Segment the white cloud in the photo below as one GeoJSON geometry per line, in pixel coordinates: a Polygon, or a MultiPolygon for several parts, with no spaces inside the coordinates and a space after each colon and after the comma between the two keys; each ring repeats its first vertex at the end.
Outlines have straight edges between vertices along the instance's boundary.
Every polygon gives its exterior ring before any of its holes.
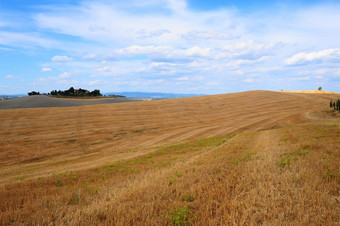
{"type": "Polygon", "coordinates": [[[244,75],[244,72],[241,70],[236,70],[232,72],[233,74],[240,75],[244,75]]]}
{"type": "Polygon", "coordinates": [[[105,72],[109,71],[109,67],[108,66],[104,66],[104,67],[97,68],[96,71],[101,72],[105,72]]]}
{"type": "Polygon", "coordinates": [[[65,72],[61,74],[60,73],[59,78],[65,79],[66,78],[70,78],[70,73],[69,72],[65,72]]]}
{"type": "Polygon", "coordinates": [[[93,80],[95,81],[89,81],[89,83],[87,84],[91,85],[95,85],[100,83],[102,81],[98,80],[93,80]]]}
{"type": "MultiPolygon", "coordinates": [[[[7,79],[20,79],[21,77],[11,74],[9,74],[4,77],[7,79]]],[[[21,81],[23,81],[22,79],[21,81]]]]}
{"type": "Polygon", "coordinates": [[[182,38],[189,41],[211,40],[224,40],[235,39],[236,37],[232,35],[228,32],[218,31],[212,31],[200,30],[202,31],[196,30],[191,30],[186,33],[181,35],[182,38]]]}
{"type": "Polygon", "coordinates": [[[289,58],[285,60],[286,64],[291,65],[301,64],[311,62],[320,61],[337,59],[340,60],[340,49],[326,49],[328,50],[324,50],[316,52],[311,52],[307,53],[303,52],[296,54],[290,58],[289,58]]]}
{"type": "Polygon", "coordinates": [[[309,80],[312,78],[308,76],[304,76],[306,77],[296,77],[289,79],[292,81],[300,81],[309,80]]]}
{"type": "Polygon", "coordinates": [[[138,46],[130,46],[116,51],[117,54],[121,54],[123,56],[133,56],[144,55],[149,57],[152,59],[174,59],[172,60],[180,59],[184,59],[191,60],[196,57],[210,58],[214,58],[216,54],[215,50],[208,48],[203,48],[196,46],[189,48],[184,49],[176,48],[169,46],[138,46]]]}
{"type": "Polygon", "coordinates": [[[68,62],[73,60],[73,58],[66,56],[65,56],[58,55],[51,58],[52,62],[68,62]]]}
{"type": "Polygon", "coordinates": [[[136,45],[151,45],[171,45],[180,44],[184,41],[181,35],[188,36],[193,35],[212,40],[217,37],[222,40],[230,35],[232,29],[235,34],[236,28],[230,28],[232,23],[230,19],[230,12],[226,10],[221,10],[214,12],[194,12],[187,8],[186,0],[169,0],[149,1],[145,4],[141,4],[134,0],[128,0],[123,2],[91,1],[84,2],[79,7],[59,8],[36,15],[35,19],[39,27],[43,29],[48,29],[60,33],[76,37],[80,37],[85,40],[93,40],[104,45],[113,46],[108,43],[114,42],[114,46],[131,44],[136,45]],[[146,7],[152,7],[152,10],[145,8],[146,7]],[[114,21],[119,21],[119,23],[113,22],[114,21]]]}
{"type": "Polygon", "coordinates": [[[9,74],[4,77],[7,79],[13,79],[15,76],[11,74],[9,74]]]}
{"type": "Polygon", "coordinates": [[[84,60],[91,60],[96,59],[97,55],[92,53],[93,54],[87,54],[84,56],[83,57],[84,60]]]}
{"type": "Polygon", "coordinates": [[[168,66],[172,67],[177,65],[173,63],[163,62],[152,62],[150,66],[153,67],[163,67],[165,66],[170,67],[168,66]]]}
{"type": "Polygon", "coordinates": [[[135,45],[120,49],[115,52],[117,53],[126,56],[146,55],[152,55],[159,54],[164,55],[174,51],[174,48],[169,46],[140,46],[135,45]]]}
{"type": "Polygon", "coordinates": [[[248,79],[242,80],[246,83],[250,83],[254,82],[254,79],[250,78],[246,78],[248,79]]]}
{"type": "Polygon", "coordinates": [[[175,80],[185,81],[189,80],[189,77],[187,76],[183,77],[180,77],[175,80]]]}
{"type": "Polygon", "coordinates": [[[210,86],[215,86],[221,84],[217,82],[210,82],[206,84],[210,86]]]}
{"type": "Polygon", "coordinates": [[[261,57],[270,55],[274,55],[278,49],[282,47],[282,43],[275,43],[277,44],[272,43],[266,44],[260,43],[256,43],[252,40],[250,40],[246,42],[237,42],[231,45],[226,45],[222,48],[223,52],[217,57],[221,58],[228,57],[236,58],[249,59],[253,59],[261,57]]]}
{"type": "Polygon", "coordinates": [[[143,39],[149,38],[153,38],[158,37],[164,34],[171,33],[169,30],[165,29],[161,29],[149,30],[141,29],[136,32],[138,38],[143,39]]]}
{"type": "Polygon", "coordinates": [[[43,38],[37,33],[30,33],[16,32],[12,32],[0,31],[0,44],[3,45],[18,47],[26,49],[28,48],[37,47],[51,48],[53,47],[60,46],[59,42],[54,40],[43,38]]]}
{"type": "Polygon", "coordinates": [[[50,72],[54,70],[52,68],[44,67],[44,69],[43,67],[41,71],[44,72],[50,72]]]}
{"type": "Polygon", "coordinates": [[[340,69],[337,69],[336,73],[335,71],[335,75],[336,75],[340,76],[340,69]]]}
{"type": "Polygon", "coordinates": [[[208,48],[202,48],[197,46],[190,48],[183,51],[181,51],[177,50],[175,54],[181,55],[182,53],[187,56],[206,57],[212,56],[213,53],[212,49],[208,48]]]}

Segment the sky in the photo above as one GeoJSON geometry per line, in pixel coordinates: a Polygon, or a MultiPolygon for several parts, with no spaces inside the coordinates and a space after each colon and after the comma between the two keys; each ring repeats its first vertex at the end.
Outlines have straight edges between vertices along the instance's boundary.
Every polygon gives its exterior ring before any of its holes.
{"type": "Polygon", "coordinates": [[[212,0],[208,1],[198,0],[35,0],[0,0],[0,94],[22,94],[32,91],[49,92],[53,90],[64,90],[72,87],[92,90],[99,89],[103,92],[120,92],[129,91],[195,94],[216,94],[255,90],[315,90],[322,86],[322,90],[340,92],[340,1],[315,0],[257,1],[235,0],[212,0]]]}

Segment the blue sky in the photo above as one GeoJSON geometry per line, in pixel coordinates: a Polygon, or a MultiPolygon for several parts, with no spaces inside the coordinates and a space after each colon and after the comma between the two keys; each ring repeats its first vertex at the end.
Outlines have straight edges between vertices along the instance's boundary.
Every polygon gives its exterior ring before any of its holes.
{"type": "Polygon", "coordinates": [[[214,0],[210,1],[188,0],[127,0],[123,1],[111,0],[30,0],[0,0],[0,94],[26,93],[33,90],[47,92],[56,89],[67,89],[72,86],[90,89],[99,89],[103,92],[115,92],[130,91],[216,94],[258,89],[271,90],[314,90],[321,86],[325,90],[340,92],[340,1],[256,1],[236,0],[230,1],[214,0]]]}

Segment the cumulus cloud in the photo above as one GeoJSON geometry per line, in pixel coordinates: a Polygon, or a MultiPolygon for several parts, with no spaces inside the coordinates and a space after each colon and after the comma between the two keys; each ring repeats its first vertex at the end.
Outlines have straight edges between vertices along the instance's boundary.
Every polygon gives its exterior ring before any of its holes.
{"type": "Polygon", "coordinates": [[[5,78],[10,79],[14,77],[13,75],[9,74],[5,76],[5,78]]]}
{"type": "Polygon", "coordinates": [[[250,78],[246,78],[248,79],[242,80],[246,83],[250,83],[254,82],[254,79],[250,78]]]}
{"type": "Polygon", "coordinates": [[[172,33],[167,29],[161,29],[149,30],[141,29],[136,32],[138,38],[142,39],[158,37],[162,35],[168,33],[172,33]]]}
{"type": "Polygon", "coordinates": [[[95,81],[89,81],[89,83],[87,84],[91,85],[95,85],[100,83],[102,81],[98,80],[93,80],[95,81]]]}
{"type": "Polygon", "coordinates": [[[187,76],[183,77],[180,77],[175,80],[185,81],[189,80],[189,77],[187,76]]]}
{"type": "Polygon", "coordinates": [[[70,73],[69,72],[65,72],[61,74],[60,73],[59,78],[65,79],[66,78],[70,78],[70,73]]]}
{"type": "Polygon", "coordinates": [[[143,55],[147,56],[151,59],[160,59],[177,60],[182,59],[191,60],[196,57],[211,58],[215,57],[215,53],[213,49],[209,48],[203,48],[196,46],[190,48],[184,49],[176,48],[169,46],[137,46],[132,46],[117,50],[116,53],[125,56],[134,56],[143,55]]]}
{"type": "Polygon", "coordinates": [[[93,60],[97,58],[97,55],[92,53],[93,54],[87,54],[83,56],[83,59],[86,60],[93,60]]]}
{"type": "Polygon", "coordinates": [[[282,47],[282,43],[268,43],[270,44],[257,43],[252,40],[250,40],[246,42],[238,42],[231,45],[226,45],[222,48],[223,52],[218,56],[220,58],[229,57],[245,59],[253,59],[265,56],[273,55],[282,47]]]}
{"type": "Polygon", "coordinates": [[[73,60],[73,58],[67,56],[61,55],[57,55],[51,58],[52,62],[60,62],[58,63],[64,62],[68,62],[73,60]]]}
{"type": "Polygon", "coordinates": [[[117,50],[116,53],[120,54],[124,56],[128,56],[145,55],[152,55],[159,54],[164,55],[174,51],[174,47],[168,46],[142,46],[134,45],[132,46],[131,46],[117,50]]]}
{"type": "Polygon", "coordinates": [[[152,62],[150,66],[153,67],[173,67],[177,65],[177,64],[166,62],[152,62]]]}
{"type": "Polygon", "coordinates": [[[100,67],[95,70],[99,72],[104,72],[109,71],[109,67],[107,66],[103,66],[105,67],[100,67]]]}
{"type": "Polygon", "coordinates": [[[309,80],[312,78],[308,76],[304,76],[306,77],[296,77],[289,79],[292,81],[296,80],[294,81],[300,81],[309,80]]]}
{"type": "Polygon", "coordinates": [[[18,76],[11,74],[9,74],[4,77],[7,79],[15,79],[20,78],[18,76]]]}
{"type": "Polygon", "coordinates": [[[206,84],[210,86],[215,86],[221,84],[217,82],[210,82],[206,84]]]}
{"type": "Polygon", "coordinates": [[[229,32],[218,31],[214,31],[196,30],[191,30],[186,33],[181,35],[182,38],[189,41],[211,40],[226,40],[238,38],[229,33],[229,32]]]}
{"type": "Polygon", "coordinates": [[[52,68],[44,67],[44,69],[43,67],[41,71],[44,72],[50,72],[54,70],[52,68]]]}
{"type": "Polygon", "coordinates": [[[316,52],[311,52],[307,53],[303,52],[296,54],[293,56],[285,60],[286,64],[290,65],[294,65],[307,63],[316,62],[321,62],[327,60],[332,60],[337,59],[335,60],[340,60],[340,49],[326,49],[328,50],[324,50],[316,52]]]}
{"type": "Polygon", "coordinates": [[[231,72],[234,74],[237,75],[244,75],[244,71],[240,70],[236,70],[231,72]]]}

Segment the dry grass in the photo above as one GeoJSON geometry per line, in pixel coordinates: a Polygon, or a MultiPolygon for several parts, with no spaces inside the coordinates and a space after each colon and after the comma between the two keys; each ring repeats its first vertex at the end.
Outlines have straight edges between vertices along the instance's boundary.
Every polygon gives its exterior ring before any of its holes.
{"type": "MultiPolygon", "coordinates": [[[[134,123],[141,123],[146,115],[140,114],[140,121],[130,117],[130,127],[118,132],[111,128],[115,132],[102,137],[98,136],[92,137],[86,131],[85,126],[104,125],[93,129],[101,130],[110,128],[101,118],[91,120],[91,125],[81,124],[79,130],[66,126],[56,132],[55,138],[50,131],[39,139],[34,133],[39,133],[39,126],[30,131],[30,121],[25,124],[19,119],[28,111],[17,111],[16,120],[12,125],[12,130],[1,133],[1,145],[2,155],[13,158],[1,160],[0,225],[19,224],[74,224],[159,225],[170,224],[177,225],[196,224],[201,225],[234,224],[337,224],[340,220],[340,120],[325,118],[322,107],[314,108],[314,113],[307,114],[303,107],[298,113],[288,101],[285,106],[288,110],[280,113],[289,117],[285,124],[282,119],[257,124],[252,121],[258,113],[248,121],[250,125],[242,130],[232,129],[233,133],[218,134],[210,137],[205,133],[184,139],[164,137],[163,132],[183,132],[183,128],[173,128],[175,121],[168,120],[168,124],[162,124],[166,128],[152,130],[146,126],[134,127],[134,123]],[[25,152],[16,156],[15,141],[19,141],[18,146],[25,147],[25,137],[29,140],[25,152]],[[32,151],[50,145],[50,156],[32,151]],[[72,133],[83,133],[83,137],[77,135],[68,137],[62,135],[72,133]],[[112,151],[96,151],[111,146],[112,151]],[[301,123],[294,125],[288,121],[294,119],[301,123]],[[309,118],[300,118],[297,113],[309,118]],[[123,146],[124,141],[131,145],[123,146]]],[[[129,104],[139,112],[148,111],[141,103],[129,104]]],[[[79,119],[88,122],[91,107],[87,109],[79,119]]],[[[184,119],[182,123],[194,130],[200,122],[186,123],[184,119]]],[[[328,99],[316,98],[315,103],[328,103],[328,99]]],[[[205,119],[206,129],[216,122],[205,119]]],[[[205,114],[212,116],[217,114],[206,109],[205,114]]],[[[155,128],[158,122],[156,118],[150,127],[155,128]]],[[[161,102],[166,107],[173,100],[161,102]]],[[[186,116],[178,113],[177,121],[186,116]]],[[[127,106],[122,105],[114,110],[121,110],[127,106]]],[[[64,119],[60,124],[73,123],[64,119]]],[[[217,130],[226,124],[221,121],[217,130]]],[[[203,109],[192,109],[192,114],[203,109]]],[[[225,110],[231,114],[237,110],[225,110]]],[[[218,105],[220,96],[213,104],[218,105]]],[[[44,115],[35,117],[39,118],[44,121],[44,115]]],[[[264,108],[261,117],[268,111],[264,108]]],[[[177,136],[187,136],[186,132],[177,136]]],[[[279,116],[276,112],[268,113],[279,116]]],[[[64,108],[72,113],[72,109],[64,108]]]]}
{"type": "Polygon", "coordinates": [[[304,90],[302,91],[281,91],[279,92],[295,93],[300,93],[315,94],[335,94],[339,95],[340,93],[327,91],[319,90],[304,90]]]}

